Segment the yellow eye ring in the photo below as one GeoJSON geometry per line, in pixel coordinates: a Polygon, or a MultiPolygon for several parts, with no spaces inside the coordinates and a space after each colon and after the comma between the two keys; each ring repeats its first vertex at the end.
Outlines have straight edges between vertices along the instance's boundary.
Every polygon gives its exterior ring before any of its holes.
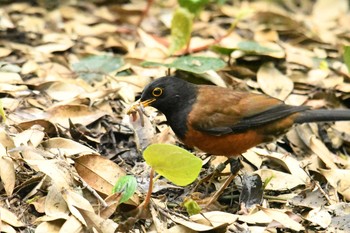
{"type": "Polygon", "coordinates": [[[158,87],[157,87],[152,90],[152,94],[154,97],[158,97],[162,95],[163,91],[163,89],[158,87]]]}

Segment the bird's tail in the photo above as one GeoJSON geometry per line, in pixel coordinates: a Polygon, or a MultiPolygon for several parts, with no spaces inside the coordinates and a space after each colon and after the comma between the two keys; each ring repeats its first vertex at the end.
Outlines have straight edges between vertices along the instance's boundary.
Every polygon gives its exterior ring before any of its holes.
{"type": "Polygon", "coordinates": [[[317,110],[307,110],[299,113],[295,120],[295,123],[319,122],[332,121],[350,121],[350,110],[332,110],[321,109],[317,110]]]}

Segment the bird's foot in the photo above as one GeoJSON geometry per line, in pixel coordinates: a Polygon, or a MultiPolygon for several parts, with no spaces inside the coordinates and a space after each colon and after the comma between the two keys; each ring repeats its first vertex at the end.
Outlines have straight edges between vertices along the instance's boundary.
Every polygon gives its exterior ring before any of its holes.
{"type": "Polygon", "coordinates": [[[206,204],[206,208],[210,208],[208,207],[213,204],[219,198],[223,192],[233,180],[237,175],[241,168],[243,167],[240,160],[239,159],[229,158],[226,162],[225,160],[225,164],[230,164],[231,171],[231,175],[228,177],[224,183],[220,188],[220,189],[215,192],[215,193],[209,200],[206,204]]]}

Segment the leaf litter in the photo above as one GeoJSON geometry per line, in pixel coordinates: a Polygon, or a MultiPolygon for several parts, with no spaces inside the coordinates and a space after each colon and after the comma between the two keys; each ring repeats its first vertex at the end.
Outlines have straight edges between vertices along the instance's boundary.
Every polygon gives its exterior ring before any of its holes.
{"type": "Polygon", "coordinates": [[[145,164],[141,152],[151,143],[168,143],[182,145],[164,123],[165,118],[151,109],[145,109],[147,116],[143,116],[141,109],[136,109],[132,121],[126,113],[141,91],[153,78],[162,76],[177,69],[190,80],[265,93],[295,105],[305,104],[313,107],[349,108],[349,40],[349,3],[345,0],[332,1],[316,0],[275,2],[267,1],[219,1],[209,4],[203,3],[198,11],[180,0],[181,6],[195,13],[193,18],[187,11],[185,19],[176,0],[164,2],[154,1],[145,13],[147,2],[134,0],[118,4],[111,1],[66,1],[62,3],[53,0],[50,6],[47,1],[2,3],[0,26],[0,75],[2,123],[0,129],[1,228],[5,232],[29,231],[34,232],[112,232],[124,230],[150,232],[167,230],[171,232],[232,231],[267,232],[276,228],[286,231],[302,231],[349,232],[349,224],[349,122],[343,122],[297,126],[277,142],[254,148],[243,154],[241,176],[243,180],[261,176],[262,183],[253,180],[243,187],[241,177],[236,178],[209,211],[199,207],[202,213],[189,216],[183,203],[190,198],[201,206],[225,180],[225,174],[209,182],[208,176],[218,162],[197,151],[191,151],[204,161],[199,179],[204,182],[193,190],[197,182],[181,188],[162,178],[156,182],[148,215],[140,216],[133,212],[145,197],[149,178],[149,168],[145,164]],[[118,179],[126,174],[135,176],[138,183],[137,190],[128,201],[119,205],[120,193],[111,194],[118,179]],[[220,62],[213,67],[204,60],[199,62],[189,61],[186,68],[171,53],[178,55],[190,53],[193,57],[219,58],[227,62],[226,68],[220,62]],[[188,27],[184,32],[171,18],[175,11],[188,27]],[[180,35],[192,38],[189,44],[181,37],[173,41],[171,52],[168,45],[180,35]],[[218,70],[201,70],[202,63],[218,70]],[[143,62],[161,65],[156,67],[144,67],[143,62]],[[189,73],[194,66],[197,74],[189,73]]]}

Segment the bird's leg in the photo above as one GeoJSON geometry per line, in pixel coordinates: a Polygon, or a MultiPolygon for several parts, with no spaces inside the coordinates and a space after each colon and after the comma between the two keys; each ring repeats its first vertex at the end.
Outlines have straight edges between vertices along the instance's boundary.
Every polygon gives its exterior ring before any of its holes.
{"type": "Polygon", "coordinates": [[[212,174],[211,174],[207,185],[205,185],[206,187],[206,194],[208,194],[208,190],[210,186],[213,182],[215,178],[219,176],[219,175],[226,167],[230,162],[230,159],[228,159],[223,163],[221,163],[217,166],[215,168],[212,174]]]}
{"type": "Polygon", "coordinates": [[[193,189],[192,192],[195,192],[198,188],[199,186],[203,184],[205,186],[205,194],[206,196],[209,192],[209,188],[212,183],[213,183],[214,179],[220,175],[222,171],[226,168],[227,164],[231,163],[230,162],[228,158],[225,162],[221,163],[215,167],[213,172],[209,174],[205,177],[199,181],[197,183],[193,189]],[[203,183],[207,182],[207,184],[205,184],[203,183]]]}
{"type": "Polygon", "coordinates": [[[230,158],[225,162],[230,163],[231,173],[224,183],[220,188],[220,189],[216,191],[216,192],[210,199],[206,205],[208,207],[215,201],[218,199],[223,192],[233,180],[237,175],[239,171],[242,167],[241,161],[238,159],[230,158]]]}
{"type": "Polygon", "coordinates": [[[230,170],[232,175],[233,174],[237,175],[240,169],[244,167],[243,166],[240,160],[241,159],[230,158],[227,160],[230,165],[230,170]]]}

